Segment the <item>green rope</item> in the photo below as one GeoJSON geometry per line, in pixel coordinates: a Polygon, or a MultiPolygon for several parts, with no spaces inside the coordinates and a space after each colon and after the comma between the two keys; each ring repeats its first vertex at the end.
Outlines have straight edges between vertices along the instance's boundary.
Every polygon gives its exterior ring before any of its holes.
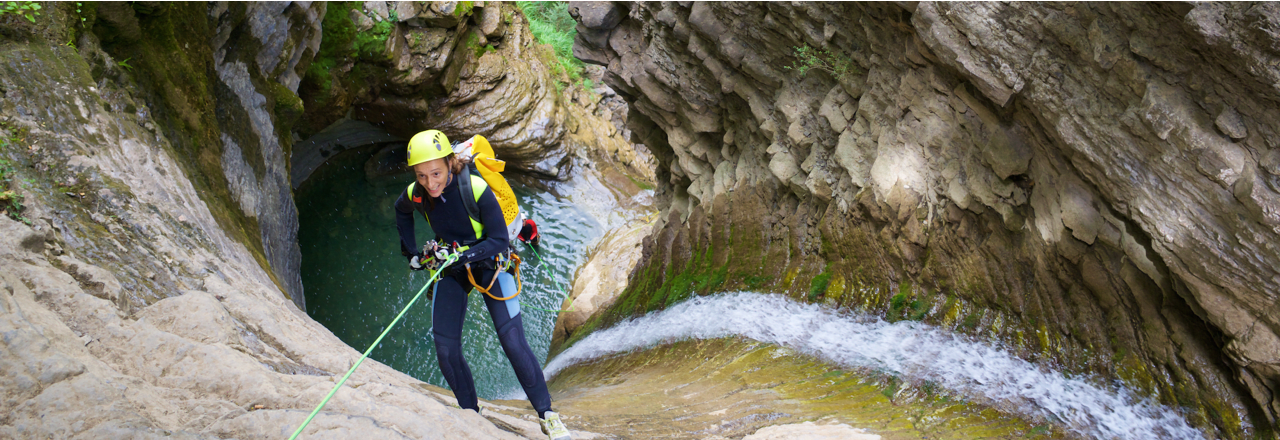
{"type": "Polygon", "coordinates": [[[356,369],[369,355],[372,351],[398,322],[403,316],[421,296],[429,286],[433,283],[443,270],[451,264],[457,259],[457,254],[452,254],[440,266],[442,269],[434,272],[428,281],[378,337],[327,395],[290,437],[289,440],[295,440],[310,422],[335,394],[353,373],[356,369]]]}
{"type": "MultiPolygon", "coordinates": [[[[570,298],[569,303],[566,310],[550,310],[524,304],[520,306],[550,313],[569,312],[573,312],[572,308],[573,298],[570,298]]],[[[532,250],[540,265],[544,264],[543,260],[535,247],[531,246],[526,246],[528,249],[532,250]]],[[[556,291],[560,291],[561,287],[558,282],[553,279],[553,283],[556,291]]],[[[567,296],[570,292],[566,292],[567,296]]]]}

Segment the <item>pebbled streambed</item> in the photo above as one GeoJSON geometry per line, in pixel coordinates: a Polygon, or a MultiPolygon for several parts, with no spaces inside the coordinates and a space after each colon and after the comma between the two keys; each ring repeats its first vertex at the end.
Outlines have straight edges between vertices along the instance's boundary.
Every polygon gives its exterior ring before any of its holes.
{"type": "MultiPolygon", "coordinates": [[[[384,177],[367,177],[364,167],[373,150],[367,149],[346,151],[329,159],[297,189],[296,197],[299,214],[299,241],[302,253],[302,277],[306,294],[307,313],[349,345],[363,352],[428,279],[429,273],[410,271],[397,243],[393,203],[413,178],[407,173],[384,177]]],[[[606,228],[592,213],[548,192],[531,190],[511,181],[526,216],[538,222],[543,239],[538,254],[518,243],[524,289],[520,297],[526,333],[535,355],[546,359],[557,314],[548,311],[559,309],[569,289],[573,271],[584,262],[590,245],[602,236],[606,228]]],[[[464,354],[473,372],[480,398],[522,398],[523,393],[500,346],[480,295],[472,294],[469,303],[463,339],[464,354]]],[[[448,388],[438,368],[430,331],[431,325],[430,304],[424,296],[369,356],[373,359],[429,383],[448,388]]],[[[419,244],[433,237],[425,222],[418,219],[416,228],[419,244]]]]}

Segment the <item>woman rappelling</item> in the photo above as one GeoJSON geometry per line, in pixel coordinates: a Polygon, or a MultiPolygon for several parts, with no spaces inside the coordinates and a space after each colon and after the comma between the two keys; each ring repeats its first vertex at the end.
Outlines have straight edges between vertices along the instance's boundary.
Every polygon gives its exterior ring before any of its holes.
{"type": "MultiPolygon", "coordinates": [[[[408,166],[413,170],[415,180],[395,203],[397,225],[403,253],[409,258],[411,268],[417,270],[428,268],[441,271],[432,298],[432,333],[440,368],[460,407],[480,411],[472,373],[463,356],[461,340],[468,295],[473,288],[484,293],[483,298],[503,349],[540,420],[543,431],[552,440],[569,440],[570,436],[558,414],[551,410],[551,400],[541,368],[526,339],[521,316],[516,279],[508,269],[512,261],[519,262],[509,252],[511,236],[508,223],[521,226],[518,220],[507,222],[503,207],[491,186],[470,163],[470,155],[457,155],[445,135],[435,129],[416,134],[408,143],[408,166]],[[421,212],[436,236],[436,242],[421,251],[416,245],[413,214],[421,212]],[[457,254],[457,261],[446,267],[436,267],[450,255],[457,254]]],[[[483,145],[469,145],[468,149],[488,146],[486,140],[483,145]]],[[[511,199],[507,210],[517,209],[511,199]]],[[[509,187],[500,192],[510,193],[509,187]]]]}

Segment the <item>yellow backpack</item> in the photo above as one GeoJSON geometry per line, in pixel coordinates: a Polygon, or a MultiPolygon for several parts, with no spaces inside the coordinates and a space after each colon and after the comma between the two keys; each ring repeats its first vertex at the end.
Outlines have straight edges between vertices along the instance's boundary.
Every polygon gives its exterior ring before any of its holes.
{"type": "MultiPolygon", "coordinates": [[[[523,215],[520,211],[517,198],[505,178],[500,173],[505,170],[505,162],[496,158],[493,150],[487,139],[480,135],[476,135],[470,139],[458,145],[456,149],[462,157],[470,154],[472,159],[467,168],[474,174],[478,174],[493,192],[503,212],[504,220],[507,224],[509,237],[514,238],[521,227],[523,215]]],[[[479,220],[479,211],[476,203],[483,192],[484,187],[471,184],[475,179],[460,179],[459,183],[464,194],[470,186],[475,199],[463,201],[472,220],[479,220]]]]}

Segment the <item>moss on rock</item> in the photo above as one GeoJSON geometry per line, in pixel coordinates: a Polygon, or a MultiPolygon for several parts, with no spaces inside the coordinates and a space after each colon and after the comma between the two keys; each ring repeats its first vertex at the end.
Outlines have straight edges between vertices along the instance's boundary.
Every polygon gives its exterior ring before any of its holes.
{"type": "MultiPolygon", "coordinates": [[[[122,81],[137,83],[161,129],[171,141],[174,157],[185,158],[179,162],[221,227],[232,237],[246,246],[265,269],[270,267],[263,247],[261,229],[256,218],[245,214],[235,202],[222,169],[222,144],[219,136],[214,82],[213,54],[208,43],[213,37],[209,22],[208,5],[201,3],[164,3],[138,10],[125,3],[96,4],[95,15],[99,18],[92,28],[103,43],[103,48],[117,64],[102,69],[120,76],[122,81]],[[128,28],[128,24],[136,24],[136,36],[128,28]],[[115,23],[102,17],[114,17],[115,23]]],[[[274,278],[274,270],[267,273],[274,278]]]]}

